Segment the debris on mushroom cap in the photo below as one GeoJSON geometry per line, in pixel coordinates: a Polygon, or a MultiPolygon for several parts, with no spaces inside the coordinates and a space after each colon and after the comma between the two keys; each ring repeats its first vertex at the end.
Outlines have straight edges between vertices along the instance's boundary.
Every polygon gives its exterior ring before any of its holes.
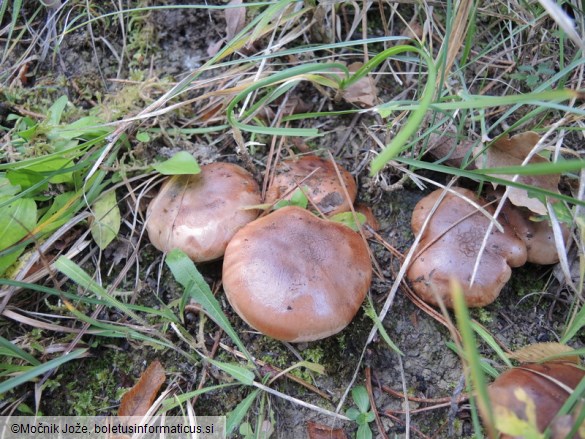
{"type": "MultiPolygon", "coordinates": [[[[559,258],[555,243],[554,233],[551,224],[549,220],[535,221],[531,220],[533,213],[527,209],[520,207],[516,207],[507,202],[502,212],[507,221],[514,230],[517,236],[525,243],[527,250],[527,261],[533,263],[544,265],[554,264],[559,262],[559,258]]],[[[569,236],[570,231],[566,224],[560,223],[563,239],[565,243],[569,236]]]]}
{"type": "Polygon", "coordinates": [[[226,249],[223,268],[223,283],[227,298],[234,309],[249,325],[269,336],[281,340],[293,342],[311,341],[327,337],[341,331],[357,313],[371,283],[372,270],[367,246],[360,235],[343,225],[318,218],[306,210],[289,205],[245,226],[233,238],[226,249]]]}
{"type": "MultiPolygon", "coordinates": [[[[523,265],[526,261],[526,247],[510,227],[500,221],[504,229],[504,233],[499,232],[494,226],[486,246],[473,285],[470,282],[476,260],[490,220],[469,203],[469,199],[483,206],[485,201],[476,197],[472,191],[461,188],[452,188],[464,198],[451,193],[447,193],[434,213],[423,234],[413,262],[408,270],[407,275],[418,295],[427,302],[437,306],[439,296],[448,308],[452,306],[450,286],[450,278],[456,278],[462,286],[467,305],[471,307],[485,306],[494,301],[511,275],[511,268],[523,265]]],[[[437,190],[421,200],[414,208],[411,224],[414,233],[418,234],[426,218],[443,191],[437,190]]],[[[486,211],[493,215],[494,208],[486,205],[486,211]]]]}
{"type": "MultiPolygon", "coordinates": [[[[575,389],[585,374],[585,370],[574,363],[558,362],[524,364],[505,371],[488,387],[488,392],[496,418],[502,419],[507,415],[513,415],[518,419],[528,421],[527,411],[532,403],[534,408],[537,427],[540,432],[544,432],[569,396],[571,390],[575,389]]],[[[520,436],[504,435],[501,438],[511,438],[520,436]]],[[[500,425],[507,425],[503,421],[500,425]]]]}
{"type": "Polygon", "coordinates": [[[259,211],[245,208],[262,203],[259,188],[252,175],[239,166],[228,163],[213,163],[201,167],[201,173],[194,175],[180,175],[169,178],[149,205],[147,213],[147,231],[152,244],[161,251],[167,252],[174,248],[178,248],[185,252],[194,262],[203,262],[218,259],[222,256],[229,241],[238,230],[258,216],[259,211]]]}
{"type": "Polygon", "coordinates": [[[309,188],[306,195],[315,203],[322,213],[330,215],[350,210],[350,205],[355,200],[357,193],[357,187],[354,179],[348,171],[338,165],[337,166],[351,200],[346,199],[345,193],[337,175],[334,164],[329,161],[316,156],[305,156],[300,158],[282,161],[277,165],[274,179],[266,194],[266,203],[274,203],[288,192],[291,192],[284,199],[289,199],[297,186],[309,188]],[[304,179],[313,172],[311,177],[304,179]]]}

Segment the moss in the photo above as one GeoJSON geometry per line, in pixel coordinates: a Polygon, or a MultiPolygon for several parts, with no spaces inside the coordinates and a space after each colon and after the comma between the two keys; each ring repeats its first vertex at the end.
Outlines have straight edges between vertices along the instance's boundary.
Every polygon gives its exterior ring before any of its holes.
{"type": "Polygon", "coordinates": [[[89,416],[109,414],[115,413],[122,394],[133,384],[133,380],[128,378],[135,366],[133,356],[110,348],[96,353],[92,358],[67,363],[61,369],[61,379],[57,378],[56,381],[61,383],[61,386],[54,385],[46,386],[41,405],[41,411],[46,415],[72,415],[89,416]]]}

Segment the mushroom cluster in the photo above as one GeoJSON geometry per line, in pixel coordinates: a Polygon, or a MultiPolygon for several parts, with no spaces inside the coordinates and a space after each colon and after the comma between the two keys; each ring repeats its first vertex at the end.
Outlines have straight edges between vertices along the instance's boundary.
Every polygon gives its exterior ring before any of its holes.
{"type": "MultiPolygon", "coordinates": [[[[507,202],[497,220],[503,232],[492,226],[474,281],[471,280],[482,243],[495,210],[490,203],[478,197],[470,190],[454,187],[451,192],[435,191],[423,199],[416,205],[412,215],[411,228],[418,235],[439,198],[443,197],[436,210],[428,221],[407,274],[416,293],[429,304],[438,305],[440,301],[451,308],[450,279],[456,279],[462,286],[467,305],[471,307],[486,306],[495,300],[511,276],[511,267],[518,267],[528,262],[540,264],[552,264],[558,262],[553,231],[548,221],[535,222],[531,220],[529,212],[507,202]]],[[[569,230],[562,225],[562,233],[564,240],[568,236],[569,230]]],[[[492,192],[490,196],[496,200],[499,194],[492,192]]]]}
{"type": "MultiPolygon", "coordinates": [[[[501,425],[513,427],[510,422],[507,423],[503,420],[515,418],[524,422],[537,422],[531,427],[536,427],[541,434],[548,428],[552,428],[553,438],[564,438],[569,431],[575,426],[579,409],[573,413],[557,418],[557,414],[571,393],[585,376],[585,369],[574,363],[557,361],[544,363],[528,363],[510,369],[502,373],[488,388],[488,392],[496,417],[502,420],[501,425]],[[554,431],[560,432],[558,436],[554,431]]],[[[585,438],[585,425],[581,425],[574,437],[585,438]]],[[[520,437],[514,433],[501,435],[502,439],[520,437]]]]}
{"type": "MultiPolygon", "coordinates": [[[[337,333],[349,323],[358,311],[371,283],[372,272],[367,245],[358,233],[339,223],[319,218],[306,210],[292,206],[281,208],[257,220],[258,209],[249,208],[259,205],[261,201],[257,184],[249,173],[238,166],[225,163],[215,163],[202,167],[201,174],[171,177],[163,186],[149,207],[147,228],[151,243],[164,252],[178,247],[197,263],[213,260],[223,257],[223,284],[228,300],[236,312],[251,326],[273,338],[294,342],[317,340],[337,333]]],[[[296,160],[287,160],[277,167],[277,176],[268,191],[267,200],[271,204],[291,193],[301,184],[310,200],[322,213],[333,214],[349,210],[357,193],[356,183],[348,172],[321,158],[309,156],[296,160]],[[352,200],[347,201],[346,192],[352,200]]]]}
{"type": "MultiPolygon", "coordinates": [[[[412,263],[407,273],[414,289],[422,299],[429,303],[436,305],[442,300],[446,306],[452,306],[450,291],[450,278],[456,278],[462,286],[468,306],[475,307],[484,306],[494,301],[511,275],[511,268],[523,265],[526,261],[526,247],[507,224],[503,224],[503,232],[493,229],[488,239],[481,261],[480,268],[472,285],[471,279],[482,241],[490,223],[490,219],[477,209],[476,205],[485,206],[485,201],[475,196],[472,191],[461,188],[453,188],[453,192],[446,193],[425,228],[412,263]]],[[[418,234],[435,204],[443,194],[443,190],[437,190],[421,200],[414,208],[411,224],[413,231],[418,234]]],[[[488,214],[494,214],[494,208],[488,205],[484,207],[488,214]]]]}

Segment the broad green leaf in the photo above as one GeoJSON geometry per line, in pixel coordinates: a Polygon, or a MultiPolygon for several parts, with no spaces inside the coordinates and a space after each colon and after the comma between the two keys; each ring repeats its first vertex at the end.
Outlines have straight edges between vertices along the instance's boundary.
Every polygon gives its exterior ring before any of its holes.
{"type": "Polygon", "coordinates": [[[297,188],[293,193],[290,200],[286,199],[281,200],[277,202],[274,206],[274,210],[280,209],[280,208],[288,206],[297,206],[306,209],[308,204],[308,199],[300,188],[297,188]]]}
{"type": "Polygon", "coordinates": [[[34,194],[48,189],[48,181],[47,177],[38,172],[26,169],[9,169],[6,174],[7,177],[11,184],[15,186],[20,186],[24,190],[32,187],[36,185],[40,185],[34,190],[34,194]],[[46,181],[43,183],[41,182],[46,181]]]}
{"type": "Polygon", "coordinates": [[[97,200],[92,207],[93,214],[94,214],[90,229],[93,238],[101,250],[106,248],[116,237],[119,231],[121,223],[121,217],[119,208],[117,202],[115,191],[110,190],[97,200]]]}
{"type": "Polygon", "coordinates": [[[351,420],[356,421],[360,415],[362,413],[355,407],[350,407],[346,412],[346,416],[351,420]]]}
{"type": "Polygon", "coordinates": [[[227,415],[226,424],[226,434],[229,438],[241,423],[244,418],[249,411],[253,403],[257,397],[260,391],[259,389],[255,389],[243,400],[238,404],[234,410],[227,415]]]}
{"type": "Polygon", "coordinates": [[[55,101],[48,111],[48,117],[49,115],[48,123],[54,126],[58,125],[61,119],[64,110],[68,102],[67,96],[63,95],[55,101]]]}
{"type": "MultiPolygon", "coordinates": [[[[0,209],[0,251],[5,250],[25,237],[33,230],[37,223],[37,211],[36,204],[33,199],[21,198],[13,201],[0,209]]],[[[0,257],[0,275],[4,274],[7,268],[13,264],[24,250],[23,248],[6,254],[0,257]]],[[[10,197],[1,197],[0,202],[7,201],[10,197]]]]}
{"type": "Polygon", "coordinates": [[[153,165],[153,168],[160,173],[164,175],[188,175],[200,173],[200,168],[195,158],[189,153],[185,151],[181,151],[166,161],[153,165]]]}
{"type": "Polygon", "coordinates": [[[56,358],[38,366],[32,367],[26,372],[14,377],[0,383],[0,394],[3,394],[19,385],[32,380],[38,376],[43,374],[56,368],[69,361],[79,358],[86,353],[87,349],[78,349],[68,354],[56,358]]]}
{"type": "Polygon", "coordinates": [[[47,135],[51,139],[68,139],[81,138],[87,140],[110,133],[112,130],[112,126],[104,126],[104,122],[100,119],[94,116],[86,116],[88,117],[83,117],[69,124],[54,129],[47,135]]]}
{"type": "Polygon", "coordinates": [[[212,364],[231,376],[243,384],[251,386],[254,381],[254,373],[248,369],[239,365],[235,364],[222,362],[208,358],[206,359],[212,364]]]}
{"type": "Polygon", "coordinates": [[[73,210],[72,205],[79,197],[78,193],[70,191],[57,195],[53,200],[53,202],[50,207],[39,220],[39,226],[43,226],[43,232],[49,232],[56,229],[67,222],[73,215],[73,210]]]}
{"type": "Polygon", "coordinates": [[[146,132],[138,132],[135,137],[136,137],[136,141],[137,140],[144,143],[150,141],[150,137],[148,133],[146,132]]]}
{"type": "Polygon", "coordinates": [[[41,175],[42,179],[47,177],[46,173],[55,172],[55,175],[50,178],[49,182],[57,184],[62,183],[72,183],[72,172],[63,172],[62,170],[66,169],[74,164],[72,159],[56,156],[44,161],[32,163],[24,168],[20,168],[17,170],[25,170],[35,172],[41,175]]]}
{"type": "Polygon", "coordinates": [[[356,405],[361,413],[366,413],[370,406],[370,402],[368,394],[366,388],[363,386],[357,386],[352,389],[352,397],[356,405]]]}
{"type": "Polygon", "coordinates": [[[330,217],[330,220],[336,222],[340,223],[348,227],[357,232],[359,230],[359,226],[356,224],[355,220],[356,216],[361,226],[366,223],[366,217],[362,213],[356,212],[355,215],[351,212],[343,212],[334,215],[330,217]]]}
{"type": "Polygon", "coordinates": [[[185,253],[178,249],[173,249],[167,255],[165,261],[175,278],[185,289],[185,298],[191,298],[201,305],[205,311],[226,333],[246,356],[250,362],[253,362],[252,358],[244,345],[232,327],[206,282],[196,268],[194,264],[185,253]]]}
{"type": "Polygon", "coordinates": [[[12,196],[20,192],[21,188],[19,185],[12,185],[9,179],[5,177],[0,177],[0,197],[12,196]]]}
{"type": "Polygon", "coordinates": [[[363,424],[358,427],[358,429],[356,433],[356,439],[372,439],[373,435],[373,434],[370,428],[367,424],[363,424]]]}

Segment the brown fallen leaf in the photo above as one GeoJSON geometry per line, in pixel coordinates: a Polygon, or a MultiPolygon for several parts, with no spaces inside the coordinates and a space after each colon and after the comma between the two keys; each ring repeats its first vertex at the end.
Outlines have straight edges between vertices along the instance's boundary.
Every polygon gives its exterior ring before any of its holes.
{"type": "MultiPolygon", "coordinates": [[[[483,165],[486,168],[490,168],[521,165],[527,156],[540,139],[539,135],[533,132],[521,133],[509,138],[502,138],[493,143],[486,153],[486,159],[483,165]]],[[[517,206],[523,206],[540,215],[547,215],[547,211],[546,207],[539,199],[531,198],[526,190],[511,187],[508,193],[510,201],[517,206]]],[[[558,187],[560,180],[560,174],[552,174],[549,175],[520,176],[516,181],[524,184],[541,188],[558,193],[558,187]]],[[[535,154],[528,163],[550,163],[547,159],[535,154]]],[[[512,181],[513,175],[494,175],[500,178],[512,181]]],[[[498,185],[494,183],[494,188],[498,185]]]]}
{"type": "Polygon", "coordinates": [[[228,42],[232,40],[245,26],[246,12],[246,7],[232,7],[242,4],[242,0],[231,0],[228,4],[228,6],[233,6],[225,9],[226,31],[226,38],[228,42]]]}
{"type": "Polygon", "coordinates": [[[434,158],[438,160],[442,160],[441,163],[449,166],[461,168],[466,159],[470,161],[464,169],[473,169],[477,168],[475,161],[471,161],[481,147],[474,142],[466,139],[458,140],[455,132],[449,131],[441,135],[431,134],[429,137],[427,152],[434,158]]]}
{"type": "Polygon", "coordinates": [[[308,439],[348,439],[345,433],[342,428],[334,429],[328,426],[320,424],[313,422],[308,422],[307,425],[308,439]]]}
{"type": "Polygon", "coordinates": [[[127,392],[122,396],[120,407],[118,411],[118,416],[144,416],[150,408],[156,397],[156,396],[165,380],[165,370],[157,359],[143,372],[138,382],[127,392]]]}
{"type": "MultiPolygon", "coordinates": [[[[363,108],[369,108],[378,104],[378,92],[373,79],[369,74],[367,74],[351,85],[342,92],[342,96],[345,101],[349,103],[356,104],[363,108]]],[[[348,68],[351,73],[353,73],[363,66],[363,63],[357,62],[349,65],[348,68]]]]}

